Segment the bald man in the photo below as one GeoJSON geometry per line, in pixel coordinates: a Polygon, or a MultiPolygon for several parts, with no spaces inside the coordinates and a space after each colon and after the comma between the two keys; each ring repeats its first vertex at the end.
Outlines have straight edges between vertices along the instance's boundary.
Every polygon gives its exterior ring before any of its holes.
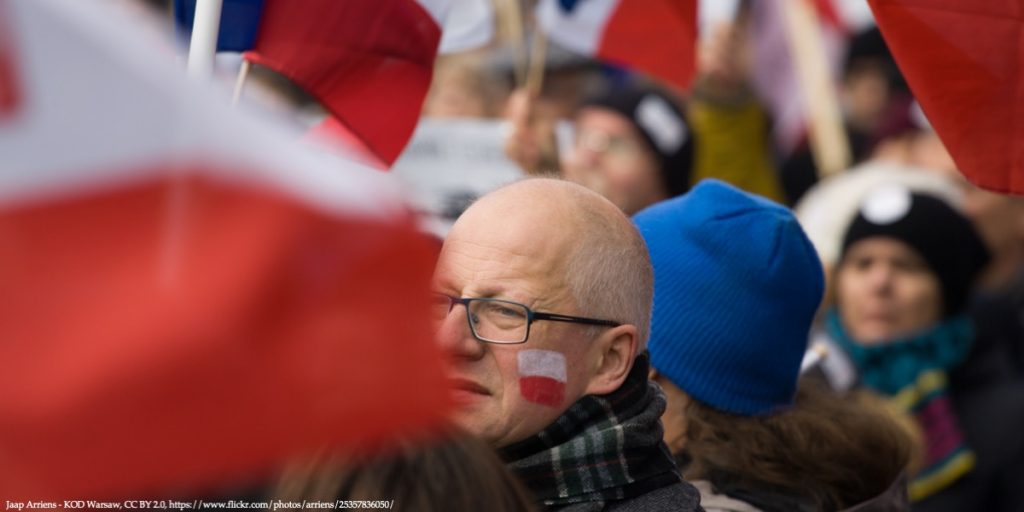
{"type": "Polygon", "coordinates": [[[483,197],[460,217],[443,245],[435,277],[436,309],[440,342],[451,360],[451,380],[461,407],[456,422],[498,447],[508,464],[547,509],[592,510],[700,510],[698,493],[680,478],[664,443],[659,418],[666,405],[659,387],[647,381],[648,359],[644,352],[649,328],[653,275],[644,242],[626,216],[613,203],[578,185],[550,179],[531,179],[513,184],[483,197]]]}

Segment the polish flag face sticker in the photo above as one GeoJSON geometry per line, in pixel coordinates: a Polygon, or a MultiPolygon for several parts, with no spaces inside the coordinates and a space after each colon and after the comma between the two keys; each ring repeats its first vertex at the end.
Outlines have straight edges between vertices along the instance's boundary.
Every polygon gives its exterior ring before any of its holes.
{"type": "Polygon", "coordinates": [[[567,380],[567,368],[565,356],[559,352],[529,349],[520,351],[518,355],[518,368],[520,376],[520,393],[528,401],[551,407],[559,407],[565,399],[565,387],[567,380]]]}

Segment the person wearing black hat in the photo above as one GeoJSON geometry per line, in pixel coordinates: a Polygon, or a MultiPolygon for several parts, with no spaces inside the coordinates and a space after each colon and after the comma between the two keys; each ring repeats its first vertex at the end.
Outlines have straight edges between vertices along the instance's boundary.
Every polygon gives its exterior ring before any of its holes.
{"type": "Polygon", "coordinates": [[[826,314],[825,330],[837,349],[822,368],[835,387],[845,387],[852,381],[889,397],[894,406],[912,416],[924,436],[923,458],[910,483],[909,492],[915,511],[976,510],[1015,510],[1024,499],[1024,439],[1019,435],[1024,427],[1024,382],[996,388],[967,385],[956,377],[974,347],[976,329],[965,310],[973,283],[989,259],[989,252],[969,220],[939,198],[890,185],[869,193],[843,239],[841,257],[835,272],[835,308],[826,314]]]}
{"type": "Polygon", "coordinates": [[[645,84],[631,83],[585,101],[575,119],[576,141],[564,164],[564,177],[601,193],[629,215],[659,201],[682,194],[689,189],[694,157],[694,138],[683,112],[673,97],[659,88],[645,84]]]}

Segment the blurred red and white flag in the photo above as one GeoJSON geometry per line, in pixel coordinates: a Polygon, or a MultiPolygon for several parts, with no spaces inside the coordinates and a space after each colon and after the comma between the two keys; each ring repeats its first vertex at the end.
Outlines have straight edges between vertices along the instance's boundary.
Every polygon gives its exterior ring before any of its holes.
{"type": "Polygon", "coordinates": [[[0,84],[17,92],[0,119],[0,391],[0,495],[8,499],[82,499],[99,496],[139,499],[236,482],[262,474],[287,457],[326,445],[349,447],[424,431],[440,423],[450,406],[426,306],[433,248],[415,229],[392,177],[341,160],[326,161],[262,122],[223,105],[219,96],[186,81],[170,53],[154,50],[151,39],[107,4],[72,0],[0,0],[0,84]]]}
{"type": "Polygon", "coordinates": [[[273,0],[266,0],[254,49],[245,54],[246,59],[281,73],[317,99],[333,117],[345,125],[386,165],[393,164],[413,133],[432,77],[433,69],[450,0],[273,0]]]}
{"type": "Polygon", "coordinates": [[[869,0],[879,27],[899,67],[930,122],[966,178],[979,187],[1003,193],[1024,195],[1024,126],[1016,121],[1024,116],[1024,96],[1020,93],[1024,84],[1018,72],[1022,64],[1020,34],[1023,25],[1024,0],[988,0],[973,2],[946,0],[869,0]]]}
{"type": "Polygon", "coordinates": [[[820,32],[820,43],[826,54],[830,75],[837,89],[839,84],[842,60],[846,48],[848,35],[845,20],[841,17],[832,0],[759,0],[751,3],[753,50],[754,57],[753,84],[756,91],[770,111],[774,119],[773,131],[777,145],[786,155],[795,150],[806,137],[810,115],[808,103],[808,93],[798,77],[796,60],[793,55],[789,31],[783,10],[795,7],[786,3],[801,1],[813,6],[820,32]]]}
{"type": "Polygon", "coordinates": [[[472,50],[490,44],[494,38],[495,26],[495,14],[492,0],[450,0],[450,6],[444,24],[438,53],[449,54],[472,50]]]}
{"type": "Polygon", "coordinates": [[[540,26],[551,40],[568,49],[598,59],[625,66],[650,75],[679,90],[688,90],[695,72],[695,54],[697,30],[697,0],[539,0],[536,13],[540,26]]]}

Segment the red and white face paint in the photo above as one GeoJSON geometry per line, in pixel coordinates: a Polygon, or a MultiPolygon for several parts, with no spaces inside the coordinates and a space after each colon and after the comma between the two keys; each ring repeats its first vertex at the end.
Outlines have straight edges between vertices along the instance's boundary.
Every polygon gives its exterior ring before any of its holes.
{"type": "Polygon", "coordinates": [[[559,352],[529,349],[520,351],[518,355],[518,369],[520,376],[520,394],[528,401],[551,407],[559,407],[564,400],[567,377],[567,368],[565,356],[559,352]]]}

